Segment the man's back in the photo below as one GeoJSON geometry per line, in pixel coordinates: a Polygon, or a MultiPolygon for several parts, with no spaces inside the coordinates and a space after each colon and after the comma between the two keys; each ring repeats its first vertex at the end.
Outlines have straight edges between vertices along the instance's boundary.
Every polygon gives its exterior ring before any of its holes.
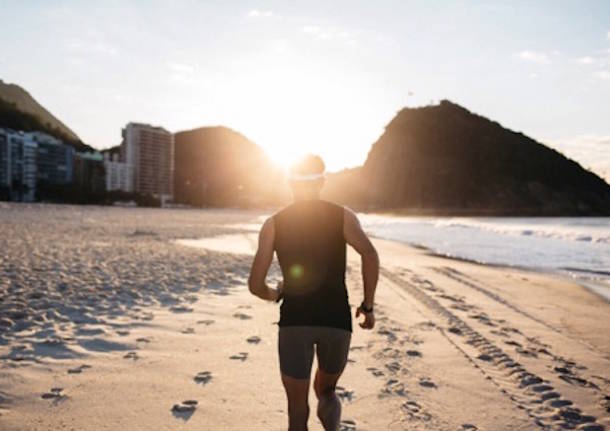
{"type": "Polygon", "coordinates": [[[346,256],[346,243],[351,246],[361,255],[364,299],[356,309],[356,318],[363,313],[365,321],[358,325],[365,329],[373,329],[375,321],[373,309],[374,295],[378,277],[379,263],[377,252],[363,230],[355,214],[351,210],[319,199],[320,190],[324,182],[324,164],[320,156],[308,155],[291,168],[289,182],[295,202],[264,222],[259,235],[259,241],[248,281],[249,290],[260,299],[277,302],[283,297],[278,335],[278,352],[282,382],[287,395],[289,431],[306,430],[309,413],[308,396],[312,364],[315,355],[318,363],[313,385],[318,400],[317,415],[326,430],[337,431],[341,415],[341,403],[334,390],[347,362],[352,330],[350,310],[345,282],[346,256]],[[265,280],[273,257],[276,252],[282,271],[283,279],[276,288],[269,287],[265,280]]]}
{"type": "Polygon", "coordinates": [[[275,233],[274,247],[282,270],[284,282],[284,299],[281,308],[280,326],[289,326],[304,325],[333,327],[351,331],[351,316],[345,284],[346,246],[343,231],[344,207],[317,199],[296,202],[274,215],[275,233]]]}

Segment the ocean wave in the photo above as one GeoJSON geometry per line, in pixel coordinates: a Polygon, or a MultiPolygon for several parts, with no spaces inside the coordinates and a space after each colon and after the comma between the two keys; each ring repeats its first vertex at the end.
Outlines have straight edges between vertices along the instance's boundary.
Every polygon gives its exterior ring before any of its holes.
{"type": "Polygon", "coordinates": [[[605,224],[597,222],[591,226],[562,224],[558,223],[554,224],[549,224],[544,226],[521,223],[506,219],[486,220],[462,219],[439,219],[430,221],[435,227],[443,229],[451,228],[468,229],[476,229],[505,235],[535,236],[540,237],[585,242],[610,244],[610,219],[607,220],[605,224]]]}

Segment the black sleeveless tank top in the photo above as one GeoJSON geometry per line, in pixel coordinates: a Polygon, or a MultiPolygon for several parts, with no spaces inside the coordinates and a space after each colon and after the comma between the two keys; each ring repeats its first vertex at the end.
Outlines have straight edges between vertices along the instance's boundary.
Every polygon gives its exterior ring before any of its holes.
{"type": "Polygon", "coordinates": [[[346,244],[343,233],[343,223],[344,211],[343,207],[321,200],[309,200],[294,203],[274,215],[275,233],[274,247],[277,254],[284,281],[284,297],[280,310],[279,326],[288,326],[305,325],[333,327],[352,331],[351,315],[345,281],[346,259],[346,244]]]}

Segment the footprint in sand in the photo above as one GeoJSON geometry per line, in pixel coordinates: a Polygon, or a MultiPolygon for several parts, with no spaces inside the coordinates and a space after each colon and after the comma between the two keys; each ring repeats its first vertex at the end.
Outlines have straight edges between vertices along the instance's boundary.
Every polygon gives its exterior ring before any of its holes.
{"type": "Polygon", "coordinates": [[[130,334],[130,331],[128,330],[117,330],[116,333],[120,336],[126,336],[130,334]]]}
{"type": "Polygon", "coordinates": [[[241,320],[247,320],[252,318],[252,317],[246,314],[239,312],[234,314],[233,313],[233,317],[237,318],[241,320]]]}
{"type": "Polygon", "coordinates": [[[462,330],[460,328],[456,327],[451,327],[447,329],[449,330],[448,331],[454,334],[458,335],[462,335],[462,330]]]}
{"type": "Polygon", "coordinates": [[[148,337],[139,337],[141,338],[137,338],[135,342],[148,343],[152,340],[148,337]]]}
{"type": "Polygon", "coordinates": [[[370,367],[366,370],[369,371],[376,377],[380,377],[384,375],[384,372],[374,367],[370,367]]]}
{"type": "Polygon", "coordinates": [[[610,395],[604,395],[600,403],[601,404],[604,409],[605,407],[606,412],[610,413],[610,395]]]}
{"type": "Polygon", "coordinates": [[[478,429],[475,425],[467,423],[461,425],[463,431],[464,430],[473,431],[477,431],[478,429]]]}
{"type": "Polygon", "coordinates": [[[505,344],[518,347],[522,347],[522,345],[520,343],[513,340],[507,340],[506,339],[505,344]]]}
{"type": "Polygon", "coordinates": [[[395,373],[399,371],[401,367],[400,363],[399,363],[395,361],[390,363],[385,364],[385,366],[390,372],[395,373]]]}
{"type": "Polygon", "coordinates": [[[136,360],[140,359],[140,356],[134,351],[130,351],[123,356],[124,359],[129,359],[136,360]]]}
{"type": "Polygon", "coordinates": [[[194,380],[196,383],[204,385],[211,381],[212,377],[212,376],[211,372],[207,371],[202,371],[197,374],[194,378],[194,380]]]}
{"type": "Polygon", "coordinates": [[[246,341],[251,344],[257,344],[261,342],[261,338],[257,336],[250,336],[246,341]]]}
{"type": "Polygon", "coordinates": [[[416,350],[407,350],[406,354],[411,357],[420,357],[422,356],[421,352],[420,352],[416,350]]]}
{"type": "Polygon", "coordinates": [[[194,334],[195,332],[194,328],[191,327],[187,327],[182,330],[181,333],[186,334],[194,334]]]}
{"type": "Polygon", "coordinates": [[[91,368],[91,366],[86,364],[83,364],[79,366],[74,368],[68,369],[67,372],[69,374],[78,374],[82,372],[85,369],[91,368]]]}
{"type": "Polygon", "coordinates": [[[437,385],[433,382],[427,378],[421,378],[419,382],[419,385],[423,387],[430,388],[437,388],[437,385]]]}
{"type": "Polygon", "coordinates": [[[536,358],[538,357],[537,352],[531,349],[530,347],[530,349],[518,347],[516,348],[516,352],[523,356],[536,358]]]}
{"type": "Polygon", "coordinates": [[[410,400],[404,403],[403,403],[402,407],[406,412],[409,418],[413,420],[418,420],[427,422],[431,419],[431,415],[423,410],[422,406],[414,401],[410,400]]]}
{"type": "Polygon", "coordinates": [[[46,399],[52,399],[56,402],[61,401],[67,398],[66,394],[61,393],[63,392],[63,388],[59,387],[54,387],[50,389],[50,391],[41,395],[41,398],[46,399]]]}
{"type": "Polygon", "coordinates": [[[346,400],[350,402],[351,402],[353,397],[354,397],[354,391],[349,391],[344,388],[340,386],[336,386],[336,394],[342,402],[346,400]]]}
{"type": "Polygon", "coordinates": [[[421,407],[417,402],[413,401],[408,401],[404,403],[403,403],[402,407],[406,410],[411,413],[418,413],[421,409],[421,407]]]}
{"type": "Polygon", "coordinates": [[[407,395],[406,389],[403,383],[402,383],[396,379],[389,379],[386,383],[384,388],[381,390],[381,394],[394,396],[395,395],[403,397],[407,395]]]}
{"type": "Polygon", "coordinates": [[[250,305],[241,305],[237,307],[240,309],[250,309],[253,307],[250,305]]]}
{"type": "Polygon", "coordinates": [[[488,362],[492,361],[493,359],[489,354],[483,353],[479,355],[478,354],[477,359],[488,362]]]}
{"type": "Polygon", "coordinates": [[[246,352],[240,352],[239,354],[233,355],[229,357],[229,359],[236,360],[244,361],[247,359],[248,355],[248,353],[246,352]]]}
{"type": "Polygon", "coordinates": [[[193,311],[193,308],[191,307],[186,306],[182,305],[171,306],[170,310],[177,313],[188,313],[193,311]]]}
{"type": "Polygon", "coordinates": [[[355,421],[348,419],[341,421],[340,424],[339,430],[342,431],[356,431],[356,425],[355,421]]]}
{"type": "Polygon", "coordinates": [[[199,320],[195,323],[200,324],[202,324],[206,326],[208,326],[214,323],[215,323],[215,321],[210,319],[205,319],[207,320],[199,320]]]}
{"type": "Polygon", "coordinates": [[[187,420],[193,414],[197,407],[198,402],[195,400],[186,400],[181,403],[173,405],[171,410],[174,416],[187,420]]]}

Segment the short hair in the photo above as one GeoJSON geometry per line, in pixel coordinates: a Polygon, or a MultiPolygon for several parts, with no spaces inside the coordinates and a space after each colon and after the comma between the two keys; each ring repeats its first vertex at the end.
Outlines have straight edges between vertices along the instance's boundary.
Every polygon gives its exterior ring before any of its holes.
{"type": "Polygon", "coordinates": [[[320,156],[312,154],[307,154],[299,159],[296,163],[291,166],[290,171],[290,175],[310,175],[323,174],[325,170],[325,165],[323,160],[320,156]]]}

